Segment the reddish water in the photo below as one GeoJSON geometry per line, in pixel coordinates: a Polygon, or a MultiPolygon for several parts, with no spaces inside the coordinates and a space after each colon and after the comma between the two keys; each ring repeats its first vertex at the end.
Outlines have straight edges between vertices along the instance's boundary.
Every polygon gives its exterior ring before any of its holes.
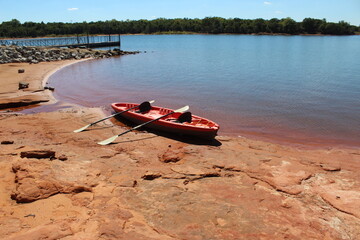
{"type": "Polygon", "coordinates": [[[337,146],[360,147],[360,81],[360,62],[356,60],[360,54],[359,37],[339,38],[335,37],[231,36],[195,36],[125,36],[129,39],[123,39],[125,50],[147,50],[147,53],[117,58],[89,61],[69,66],[54,74],[49,83],[56,88],[55,96],[63,101],[88,106],[105,106],[110,111],[109,105],[113,102],[139,102],[155,99],[157,105],[176,109],[189,104],[193,113],[213,120],[220,124],[220,135],[247,136],[284,143],[301,144],[312,146],[337,146]]]}

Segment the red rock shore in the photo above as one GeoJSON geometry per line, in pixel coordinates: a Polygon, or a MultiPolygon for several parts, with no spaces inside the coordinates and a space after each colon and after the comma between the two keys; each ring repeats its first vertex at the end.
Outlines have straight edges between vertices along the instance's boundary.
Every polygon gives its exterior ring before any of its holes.
{"type": "MultiPolygon", "coordinates": [[[[168,239],[354,239],[360,239],[360,149],[323,148],[307,150],[243,138],[217,137],[215,142],[208,143],[198,142],[187,139],[174,139],[146,132],[133,132],[117,139],[116,145],[102,146],[95,143],[124,130],[124,128],[108,120],[81,133],[73,133],[72,131],[104,116],[100,109],[75,107],[47,113],[23,114],[1,110],[0,119],[0,239],[168,239]]],[[[19,101],[15,98],[52,100],[51,92],[42,88],[45,77],[71,61],[41,63],[34,65],[22,63],[0,65],[0,102],[19,101]],[[18,90],[18,81],[30,82],[29,89],[18,90]],[[19,68],[25,69],[25,73],[17,73],[19,68]]]]}

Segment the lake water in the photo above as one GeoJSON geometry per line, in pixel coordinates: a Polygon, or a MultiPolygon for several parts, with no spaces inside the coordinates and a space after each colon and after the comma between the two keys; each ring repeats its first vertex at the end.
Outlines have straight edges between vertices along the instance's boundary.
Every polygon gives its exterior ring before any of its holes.
{"type": "Polygon", "coordinates": [[[146,51],[139,54],[99,60],[92,60],[68,66],[54,74],[50,79],[50,85],[56,88],[56,97],[63,101],[75,103],[86,106],[108,106],[113,102],[138,102],[155,99],[156,105],[174,108],[190,105],[191,113],[209,118],[219,123],[221,127],[220,135],[253,136],[276,141],[316,145],[331,145],[360,146],[360,36],[262,36],[240,35],[145,35],[143,36],[122,36],[122,50],[135,50],[146,51]]]}

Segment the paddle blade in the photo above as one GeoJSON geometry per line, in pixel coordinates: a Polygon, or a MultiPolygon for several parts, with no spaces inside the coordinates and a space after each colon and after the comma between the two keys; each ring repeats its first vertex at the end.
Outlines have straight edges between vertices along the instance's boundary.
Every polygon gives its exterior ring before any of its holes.
{"type": "Polygon", "coordinates": [[[100,145],[107,145],[113,142],[118,136],[119,135],[116,135],[100,142],[97,143],[100,145]]]}
{"type": "Polygon", "coordinates": [[[152,100],[147,102],[151,103],[150,104],[155,102],[155,100],[152,100]]]}
{"type": "Polygon", "coordinates": [[[76,133],[80,132],[84,130],[90,126],[92,125],[90,124],[87,125],[83,127],[73,131],[75,133],[76,133]]]}
{"type": "Polygon", "coordinates": [[[174,111],[175,112],[184,112],[188,110],[189,108],[189,106],[185,106],[181,108],[174,111]]]}

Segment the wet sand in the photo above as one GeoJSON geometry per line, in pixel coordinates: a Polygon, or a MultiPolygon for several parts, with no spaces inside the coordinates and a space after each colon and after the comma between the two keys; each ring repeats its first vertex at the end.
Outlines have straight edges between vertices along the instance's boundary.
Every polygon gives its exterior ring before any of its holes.
{"type": "MultiPolygon", "coordinates": [[[[98,108],[72,107],[55,111],[32,114],[23,114],[1,110],[0,121],[0,239],[233,239],[360,239],[360,150],[329,147],[313,149],[304,149],[256,140],[219,136],[212,143],[145,132],[132,132],[116,140],[115,145],[101,146],[95,143],[125,130],[126,126],[120,126],[113,120],[107,120],[81,133],[73,133],[72,131],[103,117],[104,113],[98,108]],[[31,155],[31,150],[51,154],[41,158],[31,155]]],[[[15,98],[38,98],[55,102],[50,91],[42,89],[48,75],[62,67],[75,61],[64,61],[38,64],[0,64],[0,98],[2,102],[11,101],[15,98]],[[29,89],[18,90],[18,81],[30,82],[29,89]],[[25,73],[17,73],[20,68],[25,69],[25,73]]]]}
{"type": "MultiPolygon", "coordinates": [[[[23,102],[27,102],[30,107],[38,102],[46,102],[50,104],[55,103],[56,99],[52,95],[50,90],[43,88],[47,85],[47,81],[50,75],[62,68],[71,64],[78,62],[80,60],[65,60],[63,61],[49,62],[38,64],[18,63],[0,64],[0,71],[1,86],[0,91],[0,104],[13,103],[16,108],[16,103],[20,108],[23,102]],[[19,82],[28,83],[28,88],[19,89],[19,82]],[[22,73],[17,72],[20,69],[25,71],[22,73]]],[[[6,106],[2,106],[1,110],[7,107],[6,106]]]]}

